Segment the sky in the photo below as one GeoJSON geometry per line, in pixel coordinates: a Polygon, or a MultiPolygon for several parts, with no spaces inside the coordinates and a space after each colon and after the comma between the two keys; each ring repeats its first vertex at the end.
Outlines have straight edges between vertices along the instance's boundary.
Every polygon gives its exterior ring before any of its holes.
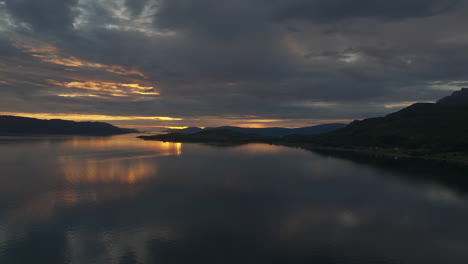
{"type": "Polygon", "coordinates": [[[432,102],[468,85],[468,0],[155,0],[0,0],[0,113],[50,119],[57,118],[77,120],[105,121],[120,126],[153,129],[172,127],[233,125],[251,127],[297,127],[342,122],[388,114],[416,102],[432,102]]]}

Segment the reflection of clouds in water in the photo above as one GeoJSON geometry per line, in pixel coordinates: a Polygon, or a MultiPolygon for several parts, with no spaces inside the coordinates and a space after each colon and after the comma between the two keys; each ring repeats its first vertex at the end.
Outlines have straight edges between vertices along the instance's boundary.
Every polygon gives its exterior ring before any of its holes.
{"type": "Polygon", "coordinates": [[[157,164],[153,158],[164,156],[177,156],[182,155],[182,143],[169,143],[138,140],[123,136],[110,138],[75,138],[72,140],[64,143],[65,146],[84,151],[74,152],[57,156],[58,165],[63,168],[63,176],[67,183],[74,185],[81,184],[108,184],[112,183],[131,184],[141,183],[154,178],[157,174],[157,164]]]}
{"type": "Polygon", "coordinates": [[[62,146],[77,150],[83,149],[83,150],[104,151],[113,151],[122,150],[129,152],[137,150],[140,151],[151,151],[155,156],[158,152],[162,156],[176,155],[178,156],[182,155],[182,143],[176,143],[156,141],[148,141],[137,139],[136,140],[134,135],[129,136],[124,134],[124,136],[104,137],[101,138],[97,137],[75,137],[70,140],[62,142],[62,146]]]}
{"type": "Polygon", "coordinates": [[[2,223],[1,219],[0,222],[0,254],[3,248],[5,248],[6,244],[8,240],[8,235],[4,226],[2,223]]]}
{"type": "Polygon", "coordinates": [[[311,176],[307,178],[312,178],[320,180],[323,179],[342,178],[340,177],[348,176],[349,169],[353,169],[353,164],[349,162],[342,162],[341,166],[336,166],[336,160],[329,158],[325,158],[321,159],[311,159],[310,162],[303,163],[304,171],[308,172],[307,176],[311,176]]]}
{"type": "Polygon", "coordinates": [[[92,256],[93,263],[119,263],[123,256],[130,253],[141,263],[149,263],[150,257],[150,252],[148,252],[148,243],[153,240],[170,241],[177,239],[177,234],[172,230],[168,228],[148,227],[143,228],[122,230],[110,230],[98,232],[94,232],[82,229],[66,231],[67,253],[70,257],[70,263],[89,263],[90,259],[91,248],[100,250],[98,255],[92,256]]]}
{"type": "Polygon", "coordinates": [[[333,245],[331,253],[361,257],[384,256],[390,252],[397,254],[395,259],[417,263],[429,259],[424,252],[430,251],[441,256],[448,256],[451,251],[460,260],[466,259],[461,250],[467,243],[463,233],[466,216],[463,203],[451,203],[462,196],[430,183],[412,184],[383,170],[329,157],[324,157],[298,149],[256,144],[227,148],[216,148],[195,144],[185,144],[183,156],[181,144],[140,141],[123,137],[112,143],[112,139],[94,139],[80,138],[69,142],[59,141],[40,157],[25,150],[20,155],[28,158],[22,160],[46,172],[34,174],[11,166],[18,177],[3,180],[4,188],[20,186],[21,196],[15,191],[14,207],[0,210],[0,250],[20,246],[22,242],[48,235],[35,231],[44,229],[63,239],[71,263],[133,263],[122,261],[122,256],[145,263],[150,262],[153,250],[163,255],[163,262],[178,263],[178,254],[198,252],[209,255],[215,250],[221,255],[235,248],[241,253],[249,252],[261,260],[263,256],[257,255],[258,245],[263,245],[268,254],[286,256],[297,254],[314,259],[309,253],[333,245]],[[36,186],[29,192],[23,182],[36,186]],[[413,252],[408,253],[407,247],[414,247],[413,252]],[[449,226],[442,230],[441,222],[449,226]],[[442,207],[445,214],[439,214],[442,207]]]}
{"type": "Polygon", "coordinates": [[[286,151],[291,151],[291,149],[289,149],[282,147],[272,145],[257,143],[250,143],[252,144],[248,144],[237,146],[234,149],[239,152],[241,152],[245,154],[256,154],[267,155],[269,154],[276,155],[286,151]]]}
{"type": "MultiPolygon", "coordinates": [[[[178,143],[148,142],[123,136],[110,138],[97,138],[77,137],[70,140],[53,141],[45,140],[36,145],[41,151],[45,157],[56,156],[58,168],[50,167],[44,176],[55,175],[60,179],[65,179],[66,185],[53,190],[42,190],[37,193],[30,193],[25,195],[14,208],[4,211],[0,216],[0,237],[1,249],[7,248],[12,241],[23,241],[27,236],[30,229],[45,224],[56,216],[61,209],[87,205],[96,205],[100,203],[120,199],[124,197],[128,199],[135,197],[144,189],[144,185],[139,184],[154,179],[158,174],[157,164],[154,158],[164,156],[177,156],[182,155],[182,144],[178,143]],[[60,144],[63,148],[56,148],[60,144]]],[[[13,152],[23,157],[24,151],[13,152]]],[[[23,143],[22,147],[29,147],[23,143]]],[[[131,233],[125,234],[130,237],[131,233]]]]}
{"type": "Polygon", "coordinates": [[[153,162],[145,160],[145,158],[139,158],[126,160],[116,159],[112,159],[100,161],[94,160],[76,160],[70,157],[66,159],[62,158],[63,174],[66,181],[73,185],[86,183],[90,184],[97,183],[116,183],[133,184],[143,182],[156,176],[157,172],[157,166],[153,162]]]}
{"type": "Polygon", "coordinates": [[[20,223],[10,222],[6,219],[0,219],[0,257],[3,252],[2,251],[6,248],[10,246],[10,242],[15,241],[21,241],[25,237],[28,235],[28,229],[32,226],[28,223],[27,225],[23,223],[20,223]]]}
{"type": "Polygon", "coordinates": [[[105,138],[74,138],[70,141],[64,143],[65,146],[80,150],[81,149],[86,150],[85,152],[71,153],[64,155],[59,155],[57,158],[59,165],[63,167],[63,175],[67,182],[71,184],[90,183],[122,183],[129,184],[140,183],[157,175],[157,166],[151,158],[163,156],[178,156],[182,155],[182,143],[174,143],[137,140],[122,136],[121,137],[105,138]]]}
{"type": "Polygon", "coordinates": [[[358,226],[360,223],[360,219],[359,221],[358,215],[351,211],[347,210],[346,211],[342,211],[342,212],[338,214],[338,221],[341,225],[345,227],[352,228],[358,226]]]}
{"type": "Polygon", "coordinates": [[[427,187],[425,193],[427,198],[432,201],[436,202],[451,203],[461,203],[465,200],[459,194],[447,188],[440,185],[434,184],[436,185],[431,185],[427,187]]]}
{"type": "Polygon", "coordinates": [[[346,210],[342,208],[328,208],[312,207],[310,208],[304,208],[288,212],[283,217],[279,218],[278,227],[278,235],[281,240],[300,240],[308,236],[310,231],[315,233],[318,237],[320,233],[325,237],[326,237],[335,230],[352,229],[357,227],[372,219],[364,219],[367,217],[358,211],[346,210]],[[318,228],[315,231],[312,227],[318,228]],[[327,235],[324,235],[323,232],[327,232],[327,235]]]}
{"type": "Polygon", "coordinates": [[[102,189],[86,189],[82,190],[68,189],[56,193],[56,199],[58,207],[73,207],[83,205],[96,205],[100,203],[115,200],[124,197],[129,199],[137,196],[142,190],[144,186],[133,186],[118,185],[114,186],[108,186],[102,189]]]}
{"type": "Polygon", "coordinates": [[[94,190],[92,189],[86,190],[66,189],[48,193],[44,193],[25,201],[11,210],[4,212],[0,217],[0,249],[7,247],[10,241],[22,241],[30,229],[45,224],[56,216],[57,211],[64,208],[69,208],[86,205],[98,205],[99,203],[113,201],[124,197],[128,199],[135,197],[141,192],[143,186],[114,185],[101,189],[94,190]]]}
{"type": "MultiPolygon", "coordinates": [[[[56,159],[58,163],[58,168],[50,167],[47,174],[42,176],[56,175],[66,181],[67,185],[54,190],[42,190],[37,193],[25,193],[23,197],[14,208],[4,211],[0,216],[0,240],[2,250],[11,241],[21,241],[31,227],[44,223],[52,219],[60,208],[67,208],[85,205],[92,205],[125,197],[129,199],[138,195],[145,187],[139,184],[153,179],[157,176],[157,164],[153,158],[164,156],[177,156],[182,154],[182,144],[178,143],[149,142],[141,140],[135,140],[133,134],[131,137],[127,136],[104,138],[75,137],[71,140],[66,138],[55,141],[44,139],[38,141],[36,146],[41,149],[44,157],[56,155],[56,159]],[[66,146],[65,149],[57,149],[57,145],[66,146]]],[[[23,156],[25,152],[21,150],[12,153],[23,156]]],[[[25,143],[21,147],[29,147],[25,143]]]]}
{"type": "Polygon", "coordinates": [[[300,247],[307,243],[310,247],[319,247],[325,245],[332,245],[337,250],[351,250],[355,256],[375,255],[376,259],[381,259],[385,256],[391,257],[396,261],[388,263],[399,263],[404,260],[410,263],[468,263],[468,257],[465,250],[468,245],[466,238],[465,225],[466,215],[463,208],[455,207],[438,216],[437,204],[435,208],[431,206],[431,202],[423,196],[419,202],[429,207],[415,208],[412,200],[409,204],[388,204],[388,207],[375,207],[379,205],[386,205],[381,203],[374,204],[375,200],[360,204],[355,204],[347,209],[342,207],[338,204],[334,205],[312,204],[302,206],[286,212],[278,220],[278,237],[282,244],[289,247],[300,247]],[[452,216],[457,211],[464,220],[452,216]],[[439,261],[443,258],[447,261],[439,261]]]}

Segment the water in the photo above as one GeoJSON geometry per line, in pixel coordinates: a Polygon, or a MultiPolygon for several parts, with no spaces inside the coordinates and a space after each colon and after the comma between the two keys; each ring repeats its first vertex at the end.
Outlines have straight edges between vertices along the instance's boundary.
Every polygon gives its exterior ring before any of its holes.
{"type": "Polygon", "coordinates": [[[141,141],[129,135],[107,138],[13,138],[0,137],[0,264],[54,264],[71,263],[75,264],[196,263],[324,263],[332,264],[393,263],[468,263],[468,183],[466,170],[445,165],[412,161],[375,160],[357,156],[320,154],[299,149],[259,144],[236,146],[219,146],[141,141]]]}

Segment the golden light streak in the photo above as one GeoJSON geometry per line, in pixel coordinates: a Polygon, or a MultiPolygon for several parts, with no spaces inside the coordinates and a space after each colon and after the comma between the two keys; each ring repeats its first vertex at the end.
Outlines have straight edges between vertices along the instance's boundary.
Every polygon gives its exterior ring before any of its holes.
{"type": "Polygon", "coordinates": [[[70,57],[58,58],[40,54],[32,54],[33,57],[39,58],[43,62],[55,64],[70,67],[84,67],[99,68],[103,69],[108,72],[120,75],[135,75],[143,78],[147,78],[144,74],[139,71],[135,69],[128,69],[122,66],[116,65],[109,65],[81,60],[77,58],[72,56],[70,57]]]}
{"type": "Polygon", "coordinates": [[[64,176],[67,182],[74,184],[87,183],[114,183],[133,184],[142,182],[156,176],[157,168],[155,165],[140,158],[130,159],[125,163],[119,160],[106,160],[102,161],[88,160],[75,160],[71,159],[63,161],[64,176]]]}
{"type": "Polygon", "coordinates": [[[182,143],[174,143],[175,145],[176,155],[178,156],[182,155],[182,143]]]}
{"type": "Polygon", "coordinates": [[[17,42],[13,42],[13,45],[17,48],[21,49],[26,52],[29,53],[37,54],[40,53],[57,53],[59,52],[57,48],[51,45],[45,44],[41,44],[37,45],[37,42],[35,46],[29,45],[22,43],[17,42]]]}
{"type": "Polygon", "coordinates": [[[157,96],[161,94],[156,91],[154,87],[150,86],[141,86],[140,84],[130,83],[131,84],[126,83],[104,82],[90,81],[80,82],[76,81],[72,82],[60,82],[53,80],[48,80],[49,83],[56,86],[73,89],[78,89],[95,92],[99,95],[108,95],[121,97],[125,97],[133,95],[146,95],[157,96]]]}
{"type": "Polygon", "coordinates": [[[134,90],[144,90],[153,89],[153,87],[143,87],[138,84],[120,84],[120,86],[129,87],[133,89],[134,90]]]}
{"type": "Polygon", "coordinates": [[[252,143],[253,144],[249,144],[238,146],[237,148],[242,150],[242,151],[247,153],[264,154],[276,154],[281,152],[282,150],[283,149],[276,147],[278,146],[274,146],[266,144],[262,144],[252,143]]]}
{"type": "MultiPolygon", "coordinates": [[[[126,159],[147,158],[162,156],[172,156],[177,154],[177,149],[181,148],[182,145],[178,143],[155,141],[138,141],[137,145],[136,145],[133,134],[132,136],[123,136],[116,137],[111,140],[104,138],[84,138],[76,137],[71,140],[62,142],[64,146],[76,149],[87,149],[92,148],[98,151],[115,151],[119,152],[123,149],[132,149],[137,148],[143,150],[149,151],[148,155],[132,155],[125,157],[111,158],[114,160],[122,160],[122,158],[126,159]]],[[[69,161],[70,157],[65,156],[59,159],[61,161],[69,161]]],[[[106,156],[104,159],[100,159],[101,161],[109,160],[106,156]]],[[[95,161],[99,161],[99,159],[93,158],[95,161]]]]}
{"type": "Polygon", "coordinates": [[[78,114],[56,113],[31,113],[9,112],[0,112],[0,115],[6,115],[27,117],[31,118],[46,119],[64,119],[78,121],[117,121],[140,120],[149,120],[172,121],[180,121],[184,119],[180,118],[167,117],[153,116],[118,116],[90,114],[78,114]]]}
{"type": "Polygon", "coordinates": [[[122,75],[135,75],[143,78],[147,78],[144,74],[139,71],[135,69],[126,69],[125,67],[114,65],[110,66],[107,66],[107,67],[106,71],[112,73],[122,75]]]}
{"type": "Polygon", "coordinates": [[[286,120],[283,119],[248,119],[244,121],[255,123],[269,123],[282,122],[286,120]]]}
{"type": "MultiPolygon", "coordinates": [[[[221,124],[227,126],[235,126],[249,128],[260,128],[275,127],[294,128],[309,127],[319,125],[337,123],[349,123],[355,120],[353,119],[303,119],[305,118],[297,119],[279,119],[275,122],[274,119],[250,119],[246,118],[244,119],[238,118],[220,119],[216,118],[214,119],[206,118],[204,125],[208,123],[214,125],[208,125],[212,127],[221,124]]],[[[183,125],[196,126],[189,120],[185,120],[183,125]]]]}
{"type": "Polygon", "coordinates": [[[179,126],[181,127],[175,126],[155,125],[147,124],[149,125],[137,125],[119,124],[113,124],[115,125],[122,128],[132,128],[136,129],[141,128],[139,129],[150,128],[156,128],[173,129],[185,129],[189,127],[183,126],[179,126]]]}
{"type": "Polygon", "coordinates": [[[233,124],[232,126],[247,128],[264,128],[271,127],[265,124],[245,124],[241,123],[239,124],[233,124]]]}
{"type": "Polygon", "coordinates": [[[84,61],[82,61],[74,57],[62,58],[51,58],[45,55],[37,54],[32,54],[32,56],[38,58],[42,61],[44,62],[56,64],[71,67],[91,67],[102,68],[106,67],[105,65],[97,63],[93,63],[84,61]]]}
{"type": "Polygon", "coordinates": [[[65,97],[99,97],[101,96],[90,94],[56,94],[56,96],[65,97]]]}
{"type": "Polygon", "coordinates": [[[104,71],[120,75],[132,76],[136,76],[144,78],[148,78],[142,73],[135,68],[128,68],[118,65],[111,65],[94,62],[89,61],[80,59],[73,56],[67,56],[62,53],[58,48],[52,45],[42,42],[34,41],[29,39],[21,38],[17,36],[11,40],[15,47],[24,51],[30,54],[34,57],[37,58],[43,62],[48,63],[70,67],[82,67],[103,69],[104,71]]]}

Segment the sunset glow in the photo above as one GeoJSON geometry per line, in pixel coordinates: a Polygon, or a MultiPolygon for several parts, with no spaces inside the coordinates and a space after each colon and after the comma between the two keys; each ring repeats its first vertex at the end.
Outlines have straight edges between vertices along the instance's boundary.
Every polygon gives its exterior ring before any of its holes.
{"type": "Polygon", "coordinates": [[[337,11],[343,4],[311,1],[274,1],[269,9],[262,6],[261,1],[250,1],[232,6],[223,0],[199,3],[183,0],[179,3],[163,0],[91,0],[69,1],[0,0],[0,81],[0,97],[5,98],[0,105],[0,111],[12,113],[35,113],[36,117],[59,116],[78,120],[123,121],[119,125],[151,128],[239,126],[253,128],[278,127],[298,127],[347,122],[374,116],[383,116],[415,102],[432,102],[441,96],[441,91],[458,90],[468,83],[462,62],[452,62],[453,54],[463,54],[466,13],[462,7],[451,15],[433,0],[420,5],[401,4],[404,8],[388,9],[367,9],[347,15],[337,11]],[[439,34],[425,32],[417,38],[421,24],[438,29],[439,34]],[[237,21],[233,14],[243,14],[250,9],[245,21],[237,21]],[[386,14],[390,10],[409,10],[404,15],[386,14]],[[363,32],[372,32],[379,41],[364,37],[363,32]],[[400,23],[387,23],[400,20],[411,21],[409,28],[400,23]],[[199,6],[200,16],[195,16],[193,6],[199,6]],[[440,14],[444,24],[431,19],[440,14]],[[346,21],[341,29],[330,26],[346,21]],[[214,17],[208,10],[216,10],[221,14],[214,17]],[[169,117],[151,122],[153,116],[169,117]],[[198,17],[211,18],[205,22],[198,17]]]}
{"type": "MultiPolygon", "coordinates": [[[[142,86],[139,84],[129,83],[131,84],[125,83],[103,82],[95,82],[91,81],[83,82],[60,82],[52,80],[49,80],[50,83],[56,86],[65,88],[74,89],[85,90],[89,92],[93,95],[121,96],[125,97],[133,95],[139,95],[158,96],[159,92],[155,91],[154,87],[150,87],[142,86]]],[[[67,96],[72,97],[73,93],[67,96]]]]}
{"type": "Polygon", "coordinates": [[[128,264],[333,263],[468,264],[468,180],[468,39],[468,0],[40,0],[0,0],[0,264],[128,264]]]}
{"type": "Polygon", "coordinates": [[[0,112],[0,115],[7,115],[28,117],[32,118],[47,119],[65,119],[77,121],[115,121],[138,120],[149,120],[172,121],[178,121],[183,120],[182,118],[164,117],[160,117],[154,116],[156,117],[140,116],[116,116],[104,115],[82,114],[76,114],[54,113],[20,113],[4,112],[0,112]]]}
{"type": "Polygon", "coordinates": [[[78,57],[64,55],[60,50],[60,49],[52,45],[42,42],[33,41],[29,39],[14,37],[11,42],[19,49],[20,49],[43,62],[48,63],[69,67],[83,67],[96,68],[101,69],[108,72],[120,75],[138,76],[139,77],[146,78],[146,76],[135,68],[128,68],[118,65],[111,65],[89,61],[77,58],[78,57]]]}

